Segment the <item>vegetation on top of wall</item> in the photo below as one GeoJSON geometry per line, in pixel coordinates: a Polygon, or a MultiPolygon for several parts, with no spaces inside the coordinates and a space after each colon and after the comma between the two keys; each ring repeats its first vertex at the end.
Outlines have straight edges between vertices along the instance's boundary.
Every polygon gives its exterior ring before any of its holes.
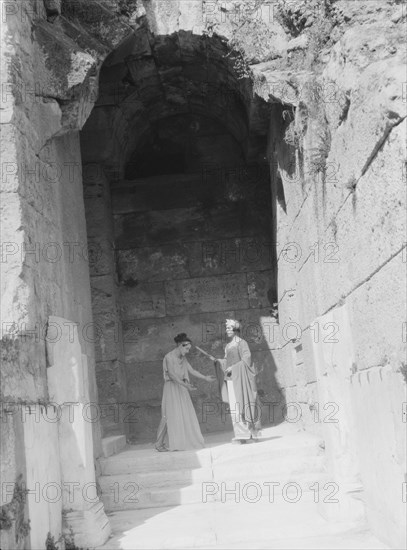
{"type": "Polygon", "coordinates": [[[57,540],[49,531],[45,543],[45,550],[61,550],[62,548],[65,550],[84,550],[83,548],[76,545],[74,541],[74,535],[72,527],[69,534],[61,534],[57,540]]]}
{"type": "Polygon", "coordinates": [[[288,2],[285,0],[277,0],[277,5],[278,9],[277,13],[282,24],[294,38],[296,37],[306,29],[309,28],[318,21],[322,19],[332,19],[334,12],[334,5],[337,0],[291,0],[288,2]]]}
{"type": "Polygon", "coordinates": [[[58,538],[60,539],[55,540],[54,535],[53,537],[49,531],[45,542],[45,550],[60,550],[60,547],[58,546],[62,539],[62,537],[58,538]]]}
{"type": "Polygon", "coordinates": [[[232,61],[234,69],[238,78],[253,78],[253,73],[249,65],[255,64],[273,59],[279,55],[274,51],[273,44],[273,27],[257,16],[265,0],[253,0],[255,1],[245,3],[243,9],[238,2],[235,7],[236,11],[236,17],[229,13],[230,24],[232,27],[231,37],[228,42],[228,46],[230,50],[227,55],[232,61]]]}
{"type": "Polygon", "coordinates": [[[303,35],[307,36],[307,46],[302,55],[292,55],[289,61],[290,65],[298,68],[317,69],[320,64],[324,62],[324,52],[329,52],[330,47],[334,45],[343,33],[343,24],[349,22],[349,15],[345,14],[335,0],[293,0],[289,2],[285,0],[277,0],[277,17],[288,34],[293,38],[303,35]]]}
{"type": "Polygon", "coordinates": [[[138,8],[139,0],[118,0],[118,6],[119,12],[121,15],[130,16],[135,12],[136,12],[138,8]]]}
{"type": "Polygon", "coordinates": [[[284,110],[282,114],[283,118],[286,123],[283,140],[286,144],[291,146],[302,151],[303,147],[303,140],[306,130],[306,117],[301,117],[301,120],[305,122],[300,125],[299,120],[304,108],[306,109],[305,104],[304,106],[301,101],[296,110],[290,109],[284,110]]]}
{"type": "Polygon", "coordinates": [[[302,97],[295,111],[294,117],[290,116],[286,121],[286,125],[283,138],[284,142],[298,150],[302,154],[305,150],[306,164],[306,174],[308,178],[314,178],[319,175],[321,176],[324,194],[327,168],[326,161],[330,151],[331,145],[331,134],[325,111],[325,103],[322,89],[318,82],[318,77],[315,75],[302,90],[302,97]]]}
{"type": "Polygon", "coordinates": [[[28,491],[24,486],[22,479],[23,479],[22,475],[20,474],[15,482],[12,500],[8,503],[0,507],[0,530],[9,530],[15,525],[15,536],[17,545],[27,536],[30,531],[30,520],[25,518],[25,505],[28,491]]]}
{"type": "MultiPolygon", "coordinates": [[[[230,51],[227,55],[231,60],[238,78],[254,78],[250,65],[271,61],[274,61],[276,70],[285,70],[289,67],[294,70],[308,69],[317,71],[324,62],[330,49],[340,37],[343,31],[342,23],[346,22],[346,17],[336,4],[336,0],[293,0],[289,2],[278,0],[272,7],[274,12],[270,13],[264,8],[269,5],[269,0],[257,0],[242,2],[238,0],[222,3],[218,0],[220,11],[224,13],[223,23],[218,30],[222,33],[227,27],[228,45],[230,51]],[[300,35],[305,39],[291,46],[300,35]],[[283,36],[285,31],[285,45],[283,36]]],[[[210,36],[217,31],[218,21],[207,19],[204,33],[210,36]]]]}

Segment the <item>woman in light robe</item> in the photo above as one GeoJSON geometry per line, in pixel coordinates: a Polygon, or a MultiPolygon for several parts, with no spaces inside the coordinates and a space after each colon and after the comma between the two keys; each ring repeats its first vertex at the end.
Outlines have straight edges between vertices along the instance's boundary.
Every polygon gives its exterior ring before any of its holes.
{"type": "Polygon", "coordinates": [[[162,418],[157,432],[156,449],[161,452],[168,451],[199,449],[204,447],[204,441],[192,401],[189,392],[197,389],[190,383],[189,374],[212,383],[216,379],[212,376],[206,376],[193,369],[185,357],[191,348],[191,341],[184,332],[176,336],[174,340],[177,346],[164,357],[163,364],[164,388],[162,402],[162,418]]]}
{"type": "Polygon", "coordinates": [[[225,359],[216,360],[215,367],[222,400],[228,402],[232,418],[234,437],[232,441],[239,443],[245,443],[250,439],[257,440],[261,435],[261,408],[257,393],[256,374],[247,342],[239,336],[240,332],[240,323],[232,319],[226,319],[226,334],[229,340],[225,348],[225,359]]]}

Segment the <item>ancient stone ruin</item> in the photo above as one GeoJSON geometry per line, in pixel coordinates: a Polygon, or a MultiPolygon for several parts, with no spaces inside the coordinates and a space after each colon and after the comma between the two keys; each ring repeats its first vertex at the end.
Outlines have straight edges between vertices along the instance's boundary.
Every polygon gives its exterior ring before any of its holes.
{"type": "MultiPolygon", "coordinates": [[[[1,280],[2,324],[1,435],[2,439],[0,537],[2,549],[49,548],[58,540],[89,548],[105,544],[112,529],[98,488],[102,458],[120,450],[122,444],[152,444],[160,418],[163,356],[172,348],[174,335],[186,329],[194,343],[216,356],[223,356],[225,317],[238,317],[256,365],[264,426],[286,423],[324,439],[326,471],[343,492],[340,506],[321,506],[321,513],[331,521],[362,515],[372,533],[391,549],[405,547],[406,459],[406,101],[406,3],[396,0],[15,0],[1,2],[1,280]]],[[[231,430],[214,386],[202,382],[192,398],[205,436],[231,430]]],[[[193,348],[190,362],[207,375],[214,370],[208,359],[193,348]]]]}

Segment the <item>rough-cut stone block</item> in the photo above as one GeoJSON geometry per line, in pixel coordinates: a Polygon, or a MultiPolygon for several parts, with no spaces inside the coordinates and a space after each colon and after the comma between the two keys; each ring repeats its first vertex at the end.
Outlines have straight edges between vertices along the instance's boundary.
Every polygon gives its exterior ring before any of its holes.
{"type": "Polygon", "coordinates": [[[279,402],[282,400],[281,389],[276,377],[277,373],[278,364],[275,360],[274,356],[274,352],[266,351],[252,351],[252,357],[257,373],[256,377],[259,393],[259,397],[262,402],[279,402]]]}
{"type": "Polygon", "coordinates": [[[121,359],[122,351],[122,336],[121,323],[117,315],[117,310],[113,309],[102,313],[95,314],[93,322],[87,326],[85,331],[88,341],[94,345],[96,361],[105,361],[121,359]]]}
{"type": "Polygon", "coordinates": [[[313,325],[313,330],[310,329],[302,330],[301,341],[304,366],[304,382],[307,384],[313,384],[316,380],[315,363],[313,345],[313,341],[323,338],[331,338],[337,327],[326,327],[325,329],[317,324],[313,325]]]}
{"type": "Polygon", "coordinates": [[[87,232],[88,238],[98,240],[102,238],[111,239],[113,232],[113,223],[110,204],[110,197],[106,196],[109,191],[106,187],[107,184],[103,182],[95,184],[88,183],[84,189],[85,196],[86,218],[87,232]]]}
{"type": "MultiPolygon", "coordinates": [[[[98,396],[100,404],[114,403],[122,401],[124,390],[123,385],[125,382],[124,369],[122,373],[120,368],[116,368],[114,369],[102,369],[104,370],[97,369],[98,396]]],[[[116,365],[120,365],[120,361],[113,361],[109,363],[116,365]]]]}
{"type": "Polygon", "coordinates": [[[113,211],[115,215],[137,212],[142,212],[148,210],[167,210],[173,208],[190,208],[196,206],[196,197],[193,191],[194,186],[198,186],[202,178],[200,174],[194,175],[166,176],[158,176],[154,178],[139,179],[134,181],[125,181],[117,183],[112,187],[112,201],[113,211]]]}
{"type": "Polygon", "coordinates": [[[274,302],[276,299],[276,290],[275,286],[274,275],[272,271],[265,271],[259,272],[249,272],[247,275],[247,281],[249,297],[249,303],[250,307],[258,309],[269,307],[272,307],[274,302]]]}
{"type": "Polygon", "coordinates": [[[382,161],[387,170],[381,169],[375,175],[373,163],[363,178],[359,182],[354,194],[345,203],[336,218],[336,238],[339,260],[338,264],[321,262],[321,274],[326,307],[332,304],[333,299],[339,299],[341,294],[345,294],[371,277],[380,265],[384,265],[393,255],[400,251],[405,243],[405,212],[406,206],[402,178],[401,153],[400,144],[405,138],[405,133],[401,126],[393,131],[374,163],[382,161]]]}
{"type": "Polygon", "coordinates": [[[129,286],[120,288],[120,300],[121,318],[124,320],[161,317],[165,317],[166,313],[166,309],[164,289],[164,283],[141,283],[136,286],[129,286]]]}
{"type": "Polygon", "coordinates": [[[219,277],[186,279],[167,282],[165,286],[167,315],[179,315],[187,313],[218,311],[233,308],[243,308],[248,307],[248,300],[246,276],[243,274],[233,274],[219,277]]]}
{"type": "Polygon", "coordinates": [[[150,400],[147,402],[139,402],[136,404],[130,403],[125,412],[124,417],[124,421],[127,425],[130,440],[135,442],[142,441],[155,441],[157,431],[161,418],[161,400],[150,400]]]}
{"type": "Polygon", "coordinates": [[[1,459],[0,466],[1,477],[4,490],[2,492],[0,496],[0,506],[10,503],[13,497],[14,489],[14,484],[18,476],[21,472],[18,471],[20,466],[18,457],[23,458],[22,425],[22,408],[21,404],[2,402],[0,414],[1,414],[0,431],[2,444],[0,450],[0,455],[1,459]]]}
{"type": "MultiPolygon", "coordinates": [[[[386,264],[372,277],[351,294],[347,300],[350,310],[353,336],[355,343],[355,359],[359,370],[388,363],[402,365],[406,358],[406,341],[407,335],[406,324],[406,265],[400,253],[386,264]]],[[[339,331],[337,338],[341,337],[340,326],[339,331]]]]}
{"type": "Polygon", "coordinates": [[[114,158],[120,151],[120,144],[117,136],[113,132],[114,127],[120,128],[124,131],[127,126],[128,122],[124,119],[122,111],[111,106],[100,108],[95,107],[94,115],[89,118],[80,135],[81,143],[81,148],[83,152],[82,158],[84,163],[100,163],[110,158],[114,158]],[[98,140],[94,140],[94,135],[98,135],[98,140]]]}
{"type": "Polygon", "coordinates": [[[380,147],[392,126],[400,121],[405,113],[399,79],[400,68],[405,64],[405,52],[399,51],[383,60],[377,56],[375,62],[360,53],[369,36],[375,36],[375,50],[383,55],[401,36],[398,27],[390,24],[385,30],[383,24],[379,24],[349,29],[335,49],[330,63],[324,74],[346,92],[351,101],[345,119],[334,134],[328,160],[336,163],[339,181],[344,185],[353,178],[359,178],[380,147]],[[354,62],[343,64],[344,51],[347,58],[352,57],[354,62]],[[342,158],[348,158],[348,163],[341,162],[342,158]],[[349,150],[355,153],[349,156],[349,150]]]}
{"type": "Polygon", "coordinates": [[[136,362],[126,362],[126,377],[128,388],[128,401],[132,403],[136,403],[141,400],[156,399],[161,399],[164,382],[163,375],[163,364],[161,359],[156,361],[136,362]]]}
{"type": "Polygon", "coordinates": [[[82,362],[82,351],[79,339],[77,325],[71,321],[60,317],[50,316],[48,321],[47,340],[47,357],[48,361],[47,374],[48,389],[51,401],[61,405],[67,402],[86,402],[89,395],[87,382],[88,376],[86,371],[87,365],[82,362]]]}
{"type": "MultiPolygon", "coordinates": [[[[63,487],[60,462],[54,456],[59,456],[58,423],[55,419],[61,417],[61,406],[59,401],[58,408],[36,405],[29,407],[22,406],[25,411],[23,424],[24,432],[24,445],[26,465],[26,480],[27,488],[39,487],[41,492],[47,491],[47,487],[63,487]],[[44,448],[53,448],[53,453],[44,453],[44,448]]],[[[63,499],[61,490],[58,498],[54,500],[46,493],[50,498],[38,498],[38,493],[31,490],[27,496],[27,505],[31,526],[29,535],[31,548],[41,548],[49,531],[55,536],[61,532],[63,499]]]]}
{"type": "Polygon", "coordinates": [[[280,388],[285,388],[290,387],[295,385],[296,381],[295,381],[293,364],[292,363],[292,353],[290,345],[287,345],[279,349],[270,350],[275,364],[275,376],[277,384],[280,388]]]}
{"type": "MultiPolygon", "coordinates": [[[[189,174],[161,175],[113,182],[111,187],[112,195],[113,210],[116,215],[152,210],[156,211],[202,207],[209,212],[218,204],[232,204],[237,201],[248,201],[255,204],[259,210],[266,212],[270,206],[270,199],[267,183],[262,178],[263,174],[255,167],[237,163],[234,159],[230,161],[231,168],[226,168],[202,161],[199,166],[191,165],[191,170],[197,170],[189,174]]],[[[207,119],[198,115],[193,122],[183,117],[178,117],[170,126],[161,128],[160,133],[161,139],[171,140],[175,131],[189,134],[191,124],[195,124],[199,129],[199,135],[206,135],[216,143],[218,139],[217,128],[207,128],[207,119]]],[[[139,163],[135,158],[134,165],[136,170],[139,163]]],[[[128,171],[132,165],[132,159],[129,160],[128,171]]],[[[200,150],[199,155],[203,158],[204,152],[200,150]]]]}
{"type": "Polygon", "coordinates": [[[115,215],[115,238],[118,249],[126,249],[145,246],[152,246],[177,240],[202,232],[202,226],[203,222],[202,213],[195,209],[185,209],[175,210],[149,212],[133,213],[122,216],[115,215]]]}
{"type": "Polygon", "coordinates": [[[317,289],[315,293],[309,292],[310,288],[319,289],[322,284],[321,277],[321,270],[318,263],[324,260],[321,257],[318,262],[314,262],[313,257],[311,257],[299,267],[299,273],[297,276],[296,291],[297,295],[301,296],[301,305],[297,304],[297,307],[288,309],[289,305],[286,299],[279,309],[281,309],[281,318],[285,319],[293,315],[297,316],[295,320],[303,329],[311,324],[318,315],[322,308],[320,292],[317,289]]]}
{"type": "MultiPolygon", "coordinates": [[[[46,399],[47,394],[46,373],[46,354],[44,338],[46,333],[45,327],[38,323],[33,328],[33,334],[21,335],[14,338],[12,334],[8,335],[3,334],[1,345],[1,394],[2,400],[9,401],[17,399],[30,402],[39,399],[46,399]]],[[[3,324],[3,331],[5,331],[5,325],[3,324]]],[[[3,323],[7,323],[4,319],[3,323]]]]}
{"type": "Polygon", "coordinates": [[[192,276],[205,276],[218,275],[229,273],[267,269],[271,268],[272,258],[272,244],[266,235],[259,234],[251,238],[242,238],[226,239],[217,235],[203,241],[185,242],[185,247],[188,249],[189,269],[192,276]]]}
{"type": "Polygon", "coordinates": [[[186,247],[178,243],[171,243],[169,244],[160,244],[154,247],[146,248],[137,248],[129,250],[121,250],[117,252],[117,263],[118,275],[120,282],[131,285],[139,281],[163,281],[175,278],[184,278],[189,276],[188,265],[188,256],[186,247]]]}
{"type": "Polygon", "coordinates": [[[202,208],[178,209],[121,215],[115,215],[115,236],[117,249],[126,249],[144,246],[152,246],[179,240],[189,241],[211,239],[215,233],[225,238],[236,237],[242,234],[254,236],[257,232],[257,215],[246,208],[245,203],[240,201],[230,204],[217,205],[209,210],[202,208]]]}
{"type": "Polygon", "coordinates": [[[103,457],[107,458],[108,457],[118,453],[126,446],[126,437],[123,435],[119,435],[115,436],[104,437],[102,440],[102,445],[103,457]]]}
{"type": "Polygon", "coordinates": [[[337,323],[340,327],[340,337],[337,341],[329,340],[323,340],[314,343],[315,362],[319,392],[321,414],[329,413],[324,419],[323,431],[325,436],[327,469],[339,486],[359,484],[360,478],[360,466],[358,459],[356,431],[354,426],[355,420],[360,417],[352,415],[352,404],[350,382],[351,375],[355,367],[354,356],[354,345],[351,327],[348,314],[348,307],[346,304],[332,310],[316,320],[323,322],[330,322],[337,323]]]}
{"type": "Polygon", "coordinates": [[[355,431],[362,483],[365,490],[364,496],[369,505],[366,510],[368,520],[376,532],[393,547],[402,547],[405,541],[406,527],[405,504],[402,497],[402,488],[405,481],[406,443],[405,405],[407,399],[405,382],[397,364],[392,363],[382,367],[376,367],[352,375],[348,383],[352,401],[353,416],[358,420],[355,424],[355,431]],[[376,491],[378,476],[380,477],[380,491],[376,491]],[[399,494],[400,498],[394,498],[394,494],[399,494]],[[404,422],[402,417],[404,407],[404,422]]]}
{"type": "Polygon", "coordinates": [[[269,308],[263,309],[255,309],[235,310],[233,317],[241,322],[241,337],[246,340],[253,351],[268,350],[272,350],[279,346],[281,329],[274,318],[270,316],[271,312],[269,308]]]}
{"type": "Polygon", "coordinates": [[[89,238],[87,245],[87,250],[85,254],[89,264],[89,270],[91,277],[109,274],[110,273],[114,273],[114,247],[113,243],[110,239],[100,238],[89,238]]]}
{"type": "Polygon", "coordinates": [[[118,293],[116,285],[112,275],[102,275],[104,276],[94,277],[91,280],[92,306],[94,315],[101,314],[114,311],[116,306],[116,296],[118,293]]]}
{"type": "MultiPolygon", "coordinates": [[[[211,313],[187,315],[149,320],[127,321],[123,322],[123,339],[126,357],[126,361],[143,361],[162,360],[165,354],[175,347],[173,337],[180,332],[187,332],[193,342],[212,353],[217,350],[221,353],[220,357],[224,355],[223,346],[226,342],[223,331],[223,338],[221,331],[224,326],[223,314],[221,318],[211,313]]],[[[233,313],[230,309],[224,316],[232,317],[233,313]]]]}
{"type": "Polygon", "coordinates": [[[240,311],[229,310],[221,313],[210,313],[194,314],[150,320],[127,321],[123,322],[123,338],[126,361],[141,361],[162,360],[165,354],[174,347],[173,337],[180,332],[187,332],[194,343],[214,356],[224,357],[224,347],[227,341],[224,322],[226,318],[236,318],[241,320],[242,324],[241,336],[247,340],[252,351],[258,351],[276,348],[275,342],[278,337],[278,326],[272,318],[268,316],[269,310],[256,310],[252,309],[240,311]]]}

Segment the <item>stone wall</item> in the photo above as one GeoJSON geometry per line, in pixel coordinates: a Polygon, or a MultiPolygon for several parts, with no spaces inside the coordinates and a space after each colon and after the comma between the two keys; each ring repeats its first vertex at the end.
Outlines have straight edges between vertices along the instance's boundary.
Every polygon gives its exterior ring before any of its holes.
{"type": "Polygon", "coordinates": [[[89,265],[90,273],[94,330],[96,376],[100,417],[104,436],[124,433],[126,426],[123,421],[126,414],[126,404],[127,398],[121,322],[118,300],[118,292],[114,245],[114,236],[110,189],[109,182],[100,164],[86,164],[83,177],[88,243],[91,261],[89,265]]]}
{"type": "MultiPolygon", "coordinates": [[[[135,407],[129,425],[132,438],[153,440],[159,421],[163,385],[162,370],[162,357],[174,347],[173,337],[180,332],[187,332],[195,344],[216,356],[222,357],[225,343],[224,319],[237,316],[243,323],[242,336],[249,341],[259,372],[259,389],[265,402],[275,401],[278,394],[268,342],[264,336],[262,322],[272,324],[270,315],[274,298],[272,260],[271,227],[269,220],[270,198],[267,172],[258,167],[257,181],[250,182],[250,169],[241,167],[210,169],[195,174],[156,176],[134,181],[123,181],[111,187],[115,229],[117,261],[128,392],[128,401],[135,407]]],[[[226,418],[214,385],[195,379],[198,391],[192,395],[203,433],[230,428],[230,419],[226,418]]],[[[191,365],[205,374],[214,374],[212,362],[193,349],[190,356],[191,365]]]]}
{"type": "MultiPolygon", "coordinates": [[[[405,29],[399,13],[379,21],[381,7],[371,4],[369,10],[371,22],[354,12],[351,26],[329,53],[326,64],[310,77],[305,74],[295,86],[295,116],[288,113],[280,128],[271,127],[270,157],[277,214],[277,239],[280,243],[278,267],[279,317],[280,326],[295,321],[301,334],[304,356],[303,373],[286,398],[301,403],[306,429],[321,429],[325,435],[328,454],[357,457],[358,471],[356,478],[349,470],[339,483],[358,479],[363,489],[367,516],[374,531],[395,548],[405,544],[403,529],[395,526],[403,514],[402,494],[404,475],[401,464],[405,464],[405,421],[402,404],[406,401],[405,384],[405,221],[405,100],[400,68],[405,62],[405,51],[397,46],[405,29]],[[320,394],[324,384],[336,385],[335,361],[331,372],[329,354],[323,358],[315,356],[315,349],[342,346],[345,339],[353,354],[344,367],[342,384],[333,391],[337,423],[325,422],[315,424],[313,410],[318,406],[324,420],[324,393],[320,394]],[[283,248],[288,243],[297,256],[288,270],[283,248]],[[335,316],[343,305],[348,309],[347,322],[335,316]],[[339,439],[332,438],[332,430],[341,432],[339,439]],[[318,380],[318,368],[327,378],[318,380]],[[392,445],[386,438],[390,432],[394,437],[392,445]],[[378,483],[378,471],[386,483],[378,483]]],[[[277,92],[283,90],[287,83],[273,83],[277,92]]],[[[287,357],[275,355],[277,364],[285,364],[287,357]]],[[[339,464],[334,459],[331,472],[336,477],[339,464]]],[[[263,72],[274,78],[269,64],[263,72]]]]}
{"type": "MultiPolygon", "coordinates": [[[[34,527],[17,538],[2,532],[4,548],[44,546],[48,530],[57,539],[61,534],[61,500],[57,498],[52,506],[44,491],[48,482],[61,489],[56,419],[63,404],[57,401],[48,409],[52,397],[48,389],[46,341],[50,338],[57,342],[66,327],[49,323],[50,315],[64,317],[69,326],[77,323],[78,333],[76,340],[89,367],[88,401],[97,403],[95,382],[88,258],[78,131],[72,125],[70,133],[66,133],[61,106],[55,98],[59,93],[49,89],[57,83],[44,77],[45,65],[51,53],[33,30],[36,24],[46,23],[47,16],[43,3],[33,1],[2,5],[2,29],[1,66],[2,70],[1,203],[2,262],[1,269],[2,341],[1,415],[6,427],[8,444],[2,447],[3,479],[14,485],[20,478],[24,486],[39,493],[27,506],[28,514],[24,519],[30,519],[34,527]],[[43,455],[45,449],[53,459],[55,467],[43,470],[48,458],[43,455]],[[58,413],[48,416],[46,412],[54,407],[58,413]],[[41,525],[36,518],[39,512],[41,516],[41,525]]],[[[100,452],[100,425],[93,421],[91,427],[96,453],[100,452]]],[[[13,492],[2,491],[2,505],[11,501],[13,492]]],[[[89,458],[93,463],[93,450],[89,458]]],[[[81,72],[77,64],[77,75],[81,72]]]]}

